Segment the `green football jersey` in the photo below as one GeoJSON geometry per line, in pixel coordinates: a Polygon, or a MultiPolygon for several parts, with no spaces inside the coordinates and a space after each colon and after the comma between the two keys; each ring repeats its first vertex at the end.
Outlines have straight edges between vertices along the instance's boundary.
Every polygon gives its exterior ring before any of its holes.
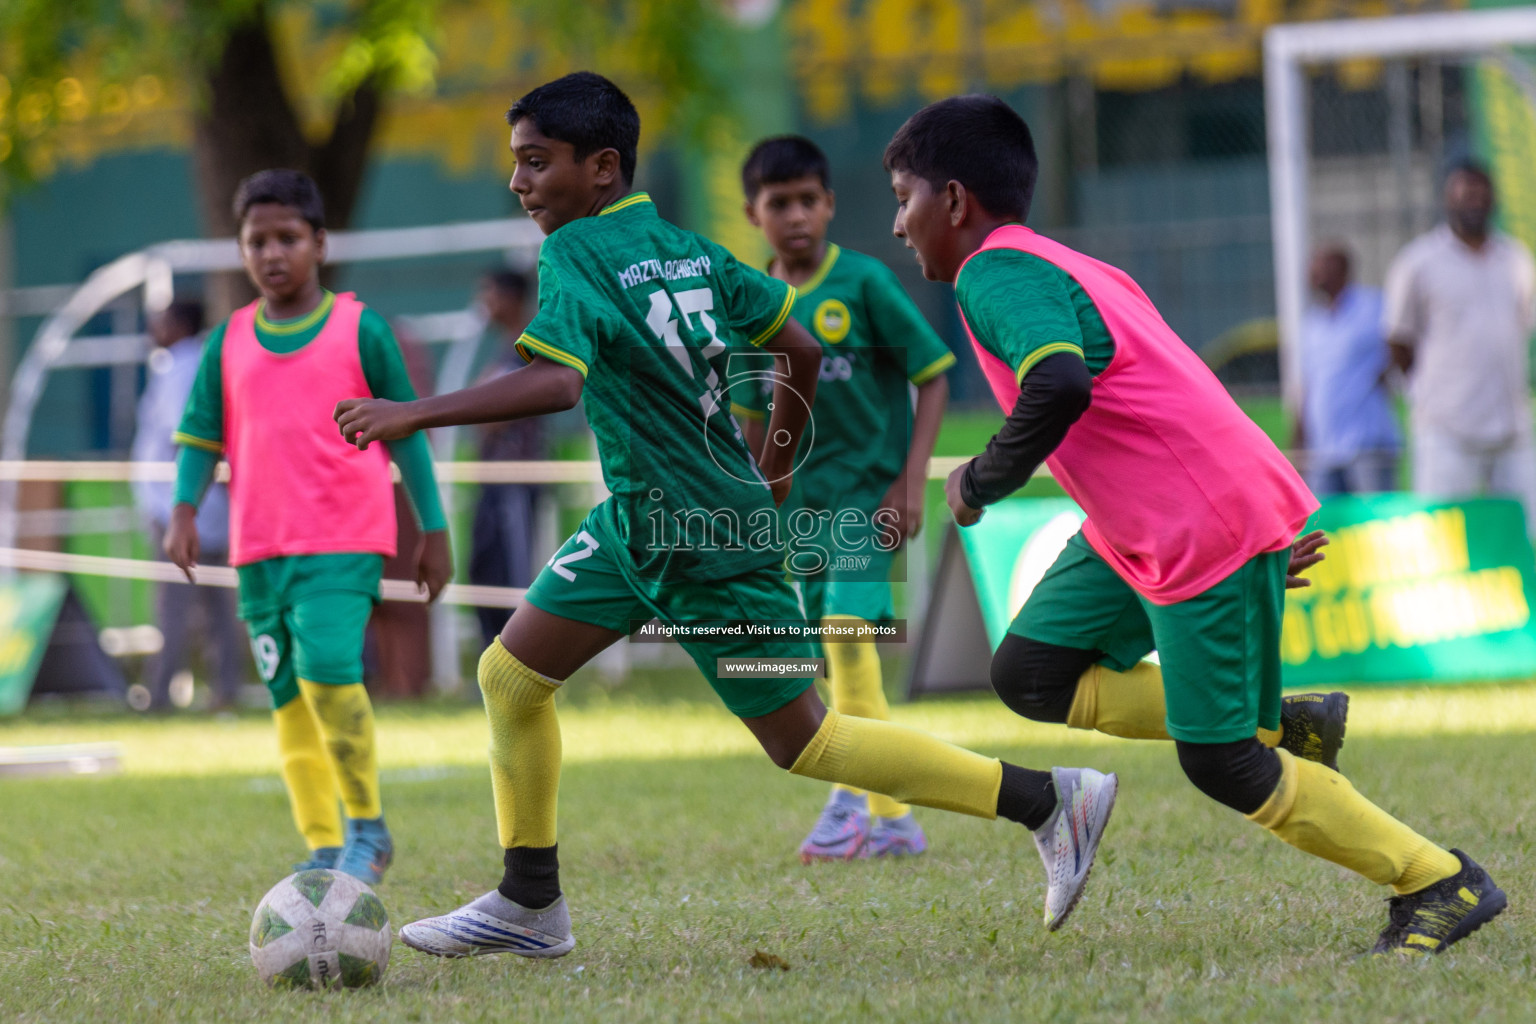
{"type": "Polygon", "coordinates": [[[1115,344],[1098,310],[1082,287],[1063,269],[1038,256],[1017,250],[1000,248],[979,252],[965,264],[955,284],[956,300],[983,347],[1013,368],[1019,382],[1042,358],[1062,352],[1073,352],[1083,358],[1093,375],[1102,373],[1114,358],[1115,344]]]}
{"type": "Polygon", "coordinates": [[[583,397],[586,415],[595,434],[605,481],[614,498],[618,529],[639,576],[649,580],[723,578],[777,563],[783,558],[772,495],[725,403],[723,383],[728,351],[743,346],[761,346],[784,326],[794,301],[795,289],[739,262],[723,247],[661,219],[647,194],[634,193],[591,216],[566,224],[545,238],[538,261],[539,311],[516,344],[526,360],[539,355],[575,368],[585,376],[583,397]]]}
{"type": "MultiPolygon", "coordinates": [[[[879,501],[902,470],[910,446],[912,411],[907,384],[923,384],[949,369],[956,359],[903,289],[895,274],[878,259],[831,244],[818,272],[799,288],[792,315],[822,343],[823,357],[811,424],[802,440],[793,505],[817,510],[835,510],[879,501]]],[[[736,360],[759,370],[754,387],[732,387],[732,413],[752,418],[765,418],[774,385],[761,356],[736,360]]]]}

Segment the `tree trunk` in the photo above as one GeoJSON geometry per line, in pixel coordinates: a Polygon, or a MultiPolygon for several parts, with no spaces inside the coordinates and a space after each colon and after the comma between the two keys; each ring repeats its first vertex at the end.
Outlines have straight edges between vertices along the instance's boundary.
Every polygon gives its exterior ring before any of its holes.
{"type": "MultiPolygon", "coordinates": [[[[234,236],[239,228],[231,204],[240,180],[259,170],[282,167],[305,171],[315,178],[325,200],[327,228],[346,228],[354,211],[383,100],[378,88],[367,82],[340,103],[331,136],[319,144],[310,144],[283,86],[264,8],[257,8],[250,21],[232,30],[217,61],[206,70],[206,93],[194,119],[193,149],[196,187],[206,233],[214,238],[234,236]]],[[[205,299],[211,317],[220,319],[255,295],[243,273],[210,275],[205,299]]]]}

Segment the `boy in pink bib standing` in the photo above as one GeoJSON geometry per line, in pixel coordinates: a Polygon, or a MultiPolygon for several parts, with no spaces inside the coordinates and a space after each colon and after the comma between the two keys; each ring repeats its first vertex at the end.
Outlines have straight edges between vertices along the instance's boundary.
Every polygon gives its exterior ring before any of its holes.
{"type": "Polygon", "coordinates": [[[1310,565],[1319,538],[1306,538],[1292,564],[1292,543],[1318,504],[1284,457],[1240,409],[1127,275],[1024,228],[1038,169],[1033,143],[1025,121],[995,96],[964,96],[933,104],[908,119],[884,154],[899,207],[893,231],[914,250],[927,278],[954,283],[963,321],[1007,421],[983,453],[950,476],[945,493],[958,525],[973,525],[986,507],[1022,486],[1043,460],[1089,518],[1020,610],[993,659],[992,680],[1004,703],[1027,717],[1134,738],[1172,738],[1185,774],[1202,791],[1294,846],[1394,888],[1390,919],[1373,952],[1438,953],[1503,911],[1506,897],[1470,857],[1435,845],[1371,804],[1329,764],[1342,738],[1342,695],[1308,695],[1282,713],[1279,642],[1288,565],[1310,565]],[[1156,648],[1162,667],[1141,660],[1156,648]]]}
{"type": "Polygon", "coordinates": [[[379,595],[384,559],[395,554],[396,530],[390,460],[397,464],[426,538],[418,557],[418,581],[434,599],[451,575],[451,557],[430,452],[423,434],[364,452],[337,440],[330,415],[337,401],[363,392],[402,401],[415,398],[398,346],[385,320],[349,294],[323,290],[318,276],[326,245],[321,195],[312,180],[297,171],[271,170],[242,181],[234,199],[244,269],[263,296],[211,332],[176,440],[182,445],[166,553],[189,575],[199,556],[195,514],[222,454],[230,462],[230,561],[239,574],[239,612],[249,626],[257,669],[271,692],[284,780],[296,822],[311,852],[299,868],[333,868],[376,885],[393,856],[380,801],[371,704],[362,683],[363,633],[379,595]]]}

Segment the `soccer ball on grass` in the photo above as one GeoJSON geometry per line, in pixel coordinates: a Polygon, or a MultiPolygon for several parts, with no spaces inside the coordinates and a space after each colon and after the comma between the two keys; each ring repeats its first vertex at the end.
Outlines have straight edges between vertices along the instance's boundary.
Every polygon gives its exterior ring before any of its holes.
{"type": "Polygon", "coordinates": [[[260,976],[270,986],[284,988],[360,987],[380,982],[387,967],[393,933],[383,904],[367,885],[353,877],[331,870],[315,869],[288,876],[271,889],[256,908],[250,933],[250,954],[260,976]]]}

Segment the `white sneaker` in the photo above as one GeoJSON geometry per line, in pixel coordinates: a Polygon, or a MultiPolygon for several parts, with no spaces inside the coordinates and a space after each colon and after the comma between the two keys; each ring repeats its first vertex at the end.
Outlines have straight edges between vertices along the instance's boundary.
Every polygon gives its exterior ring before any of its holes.
{"type": "Polygon", "coordinates": [[[1079,900],[1085,887],[1101,838],[1114,804],[1118,787],[1118,777],[1113,773],[1106,775],[1091,769],[1052,768],[1058,799],[1057,808],[1042,826],[1033,833],[1047,876],[1048,884],[1043,919],[1048,930],[1059,929],[1079,900]]]}
{"type": "Polygon", "coordinates": [[[423,952],[442,957],[462,957],[507,953],[533,958],[552,958],[562,956],[574,949],[567,904],[563,895],[546,909],[532,911],[493,891],[449,914],[409,923],[400,929],[399,936],[406,945],[423,952]]]}

